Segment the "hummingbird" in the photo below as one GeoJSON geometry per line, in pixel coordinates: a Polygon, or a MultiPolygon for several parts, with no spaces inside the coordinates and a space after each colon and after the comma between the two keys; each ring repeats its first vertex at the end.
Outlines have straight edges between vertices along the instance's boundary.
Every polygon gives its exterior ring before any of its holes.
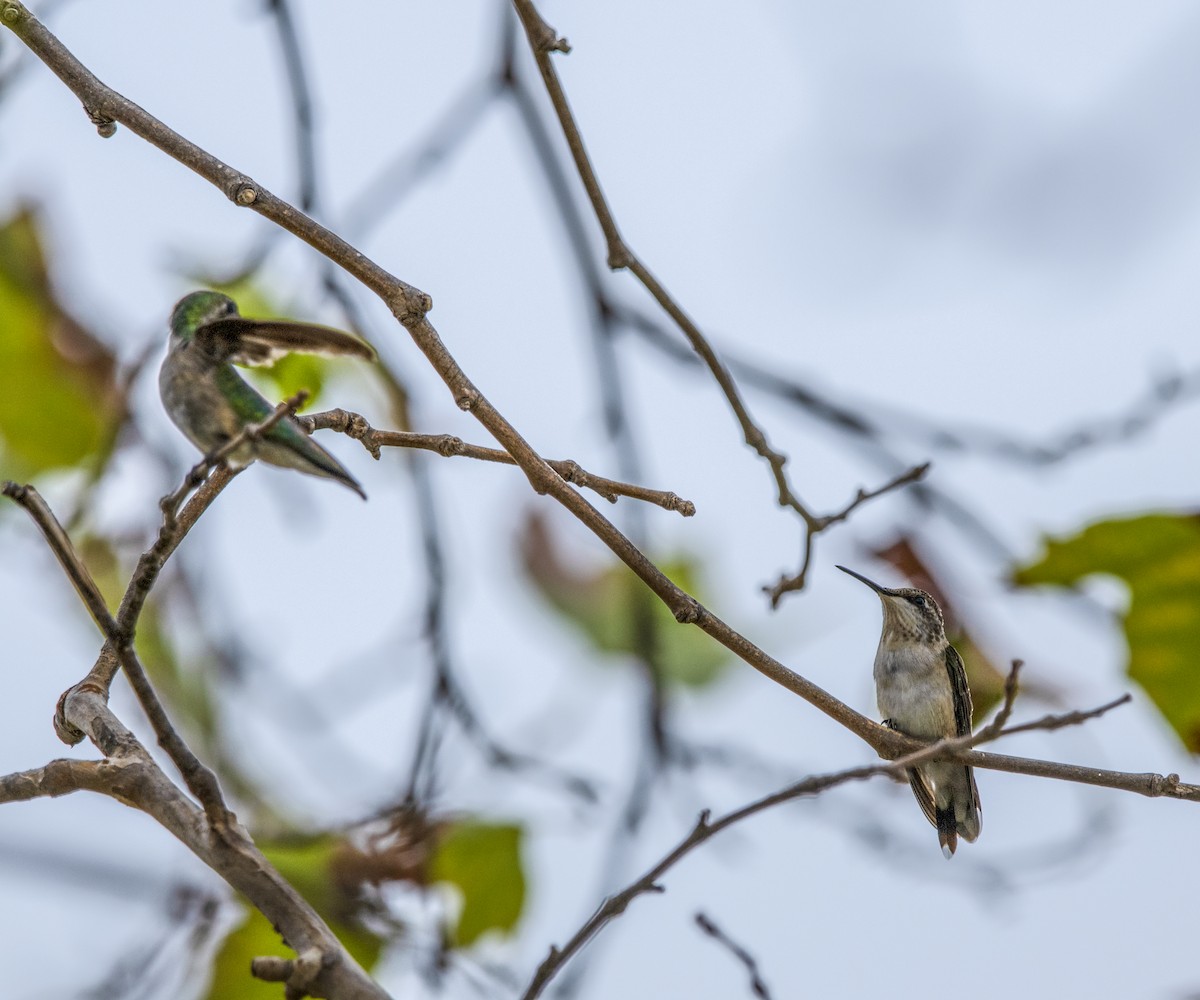
{"type": "MultiPolygon", "coordinates": [[[[943,613],[931,595],[916,588],[887,589],[854,571],[840,565],[836,567],[876,591],[883,605],[883,629],[873,666],[878,706],[887,727],[918,739],[931,740],[971,734],[972,703],[962,658],[946,638],[943,613]]],[[[981,806],[972,768],[953,761],[936,761],[909,768],[909,782],[923,814],[936,827],[943,854],[949,859],[955,852],[959,836],[973,843],[981,832],[981,806]]]]}
{"type": "MultiPolygon", "coordinates": [[[[184,434],[206,454],[212,453],[249,425],[259,423],[271,415],[275,407],[240,376],[232,365],[264,364],[288,352],[351,355],[371,361],[376,355],[368,344],[344,332],[307,323],[243,318],[232,298],[214,291],[202,290],[188,294],[176,304],[171,315],[168,351],[159,373],[159,392],[169,416],[184,434]]],[[[236,467],[245,466],[257,458],[267,463],[338,481],[367,499],[362,487],[337,460],[314,440],[290,414],[272,426],[265,434],[235,450],[228,460],[236,467]]]]}

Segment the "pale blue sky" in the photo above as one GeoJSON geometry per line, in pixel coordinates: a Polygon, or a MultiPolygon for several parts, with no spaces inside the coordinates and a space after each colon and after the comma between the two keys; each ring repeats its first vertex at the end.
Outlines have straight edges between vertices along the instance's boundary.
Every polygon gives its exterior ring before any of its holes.
{"type": "MultiPolygon", "coordinates": [[[[1200,15],[1190,3],[749,3],[610,3],[546,3],[543,13],[575,49],[557,63],[624,235],[720,347],[868,408],[914,410],[951,429],[983,424],[1039,439],[1130,405],[1158,372],[1199,365],[1200,15]]],[[[1176,997],[1200,990],[1200,973],[1162,956],[1193,954],[1195,808],[999,773],[982,773],[984,835],[947,865],[907,790],[875,782],[761,816],[694,855],[602,936],[586,997],[748,996],[743,971],[691,924],[700,908],[753,950],[775,996],[925,996],[937,988],[991,1000],[1013,996],[1176,997]],[[1104,826],[1096,852],[1043,867],[1030,862],[1089,824],[1104,826]],[[865,845],[876,823],[897,838],[891,853],[865,845]]],[[[339,737],[373,765],[346,773],[327,749],[298,746],[284,724],[263,725],[252,709],[270,680],[252,681],[231,711],[259,769],[316,816],[345,819],[377,804],[403,769],[426,663],[418,646],[420,585],[410,489],[394,456],[377,465],[347,440],[331,443],[372,499],[263,468],[249,471],[192,536],[225,628],[299,683],[402,661],[412,683],[347,718],[339,737]],[[285,588],[314,589],[332,580],[321,615],[285,588]]],[[[363,251],[434,297],[432,320],[467,372],[542,453],[611,471],[584,312],[562,234],[511,108],[496,106],[455,158],[361,241],[363,251]]],[[[627,337],[621,350],[649,483],[695,500],[696,518],[646,512],[653,543],[701,555],[713,608],[780,659],[873,716],[870,674],[879,610],[833,563],[884,577],[862,546],[885,541],[910,510],[899,496],[876,503],[821,540],[810,590],[769,613],[758,588],[796,560],[797,525],[773,508],[768,473],[746,449],[716,390],[627,337]]],[[[40,64],[28,65],[0,106],[0,216],[27,197],[43,204],[64,296],[130,357],[159,337],[189,264],[233,267],[267,225],[126,131],[100,142],[73,98],[40,64]]],[[[587,648],[519,586],[513,533],[524,508],[548,509],[513,470],[431,460],[449,543],[455,653],[479,703],[508,741],[553,753],[621,793],[636,742],[636,679],[621,670],[586,669],[587,648]]],[[[182,5],[120,0],[62,5],[50,26],[103,80],[283,197],[295,193],[290,123],[273,39],[256,3],[182,5]]],[[[366,183],[492,63],[499,6],[490,3],[342,5],[296,2],[318,98],[323,196],[332,226],[366,183]]],[[[18,844],[142,873],[150,886],[209,876],[149,820],[109,802],[79,796],[0,808],[0,956],[12,998],[48,1000],[95,982],[115,955],[158,931],[164,907],[150,891],[117,896],[4,862],[18,844]]],[[[1036,554],[1039,537],[1105,515],[1196,506],[1196,406],[1182,407],[1133,444],[1095,451],[1040,475],[983,458],[909,449],[911,462],[933,457],[935,481],[985,513],[1018,555],[1036,554]]],[[[0,771],[20,770],[64,753],[47,723],[57,694],[90,666],[97,639],[25,520],[0,522],[0,648],[8,680],[0,771]]],[[[1127,690],[1120,633],[1057,598],[1008,594],[999,582],[1006,568],[936,524],[925,540],[995,660],[1024,657],[1030,674],[1082,708],[1127,690]]],[[[527,973],[594,908],[605,814],[578,817],[561,802],[496,781],[474,764],[448,769],[447,803],[504,816],[527,805],[540,820],[527,858],[533,892],[520,938],[492,953],[527,973]]],[[[749,668],[735,665],[717,689],[682,700],[679,730],[701,741],[730,741],[778,762],[785,776],[866,763],[866,747],[749,668]]],[[[1003,750],[1137,771],[1196,771],[1152,708],[1137,704],[1083,730],[1013,740],[1003,750]]],[[[753,392],[749,399],[812,505],[831,509],[884,476],[819,427],[753,392]]],[[[726,775],[662,788],[628,872],[629,878],[685,834],[700,807],[732,808],[773,786],[726,775]]],[[[370,305],[381,351],[412,379],[419,429],[486,442],[379,305],[370,305]]],[[[110,523],[147,533],[160,489],[148,460],[125,455],[104,494],[110,523]]],[[[296,313],[327,319],[310,250],[292,246],[272,258],[271,277],[296,313]]],[[[193,454],[162,413],[150,378],[136,394],[140,426],[184,467],[193,454]]],[[[421,995],[408,952],[388,965],[396,996],[421,995]]],[[[599,552],[582,530],[555,516],[559,536],[585,562],[599,552]]],[[[650,306],[630,277],[607,279],[625,301],[650,306]]],[[[379,415],[377,399],[328,400],[379,415]]],[[[5,35],[0,67],[17,54],[5,35]]]]}

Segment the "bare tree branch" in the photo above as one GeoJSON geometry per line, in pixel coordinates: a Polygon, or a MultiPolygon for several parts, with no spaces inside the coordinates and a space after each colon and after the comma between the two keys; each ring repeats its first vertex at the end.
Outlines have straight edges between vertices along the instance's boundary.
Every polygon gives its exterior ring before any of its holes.
{"type": "Polygon", "coordinates": [[[751,953],[729,937],[703,912],[697,912],[694,919],[698,927],[706,934],[727,949],[746,969],[749,975],[751,992],[762,1000],[771,1000],[770,992],[760,974],[757,962],[751,953]]]}
{"type": "MultiPolygon", "coordinates": [[[[606,898],[597,910],[561,948],[552,946],[522,996],[522,1000],[532,1000],[540,995],[562,968],[611,921],[620,916],[638,896],[665,892],[659,881],[664,874],[695,848],[728,827],[777,805],[802,797],[815,795],[840,785],[883,775],[902,778],[910,767],[933,759],[956,758],[975,765],[982,754],[963,752],[977,743],[1011,733],[1039,729],[1055,729],[1098,717],[1129,700],[1127,696],[1095,709],[1055,716],[996,733],[986,729],[972,735],[939,741],[925,746],[890,763],[870,765],[807,778],[729,812],[713,821],[709,810],[702,811],[692,830],[645,873],[618,892],[606,898]]],[[[1176,774],[1166,777],[1156,776],[1163,785],[1186,791],[1182,796],[1200,802],[1200,786],[1182,786],[1176,774]]],[[[1132,783],[1148,776],[1126,775],[1132,783]]]]}
{"type": "MultiPolygon", "coordinates": [[[[914,749],[919,743],[877,724],[775,659],[678,587],[623,534],[554,471],[478,389],[454,359],[425,315],[433,304],[427,294],[393,276],[335,234],[164,125],[136,105],[101,83],[21,3],[10,0],[0,8],[0,19],[80,97],[92,120],[119,122],[218,187],[238,205],[251,208],[308,243],[376,293],[388,305],[451,392],[460,408],[471,413],[505,448],[539,494],[549,494],[591,530],[663,601],[679,622],[695,625],[752,667],[844,726],[882,755],[894,756],[914,749]]],[[[1153,795],[1192,799],[1191,787],[1155,774],[1135,775],[973,751],[962,756],[964,762],[977,767],[1040,775],[1153,795]]]]}
{"type": "MultiPolygon", "coordinates": [[[[341,408],[297,417],[300,423],[311,431],[324,428],[333,429],[359,441],[378,460],[381,447],[398,447],[432,451],[444,457],[467,457],[487,462],[516,465],[514,458],[506,451],[466,443],[454,435],[375,430],[361,415],[341,408]]],[[[644,501],[688,517],[695,515],[695,504],[672,493],[616,481],[587,472],[573,460],[547,460],[547,464],[566,482],[591,490],[614,504],[620,496],[644,501]]]]}
{"type": "Polygon", "coordinates": [[[357,964],[321,918],[259,851],[243,828],[230,813],[228,824],[216,831],[207,815],[187,800],[135,737],[109,710],[104,695],[93,688],[77,688],[66,697],[66,713],[108,758],[97,762],[51,762],[36,779],[32,771],[0,780],[0,787],[40,781],[43,794],[62,794],[73,789],[68,785],[105,794],[150,815],[269,918],[289,947],[302,956],[315,951],[321,959],[318,973],[291,996],[327,996],[345,1000],[387,1000],[388,995],[357,964]]]}
{"type": "Polygon", "coordinates": [[[928,466],[917,467],[883,487],[869,491],[859,490],[855,501],[841,514],[818,515],[797,496],[784,469],[788,456],[772,447],[762,427],[754,420],[735,381],[700,328],[624,240],[597,177],[581,133],[551,57],[554,52],[569,53],[571,48],[542,18],[531,0],[513,0],[513,5],[524,28],[534,58],[583,186],[606,241],[608,266],[613,270],[629,269],[677,326],[717,383],[734,414],[746,443],[768,464],[775,484],[777,505],[792,509],[804,523],[803,557],[798,571],[766,590],[776,607],[784,594],[803,589],[811,563],[815,536],[848,516],[848,512],[864,502],[919,479],[928,466]]]}
{"type": "MultiPolygon", "coordinates": [[[[524,472],[536,493],[549,494],[598,536],[663,601],[680,622],[694,624],[752,666],[861,737],[878,752],[897,761],[814,777],[711,822],[705,813],[690,836],[636,884],[611,899],[561,952],[555,951],[539,971],[535,996],[562,964],[639,894],[659,890],[656,879],[682,856],[726,826],[777,803],[878,774],[898,774],[918,761],[950,755],[970,765],[1125,789],[1147,795],[1200,801],[1200,786],[1181,784],[1177,775],[1130,774],[972,751],[978,736],[924,747],[876,724],[770,656],[674,584],[520,435],[464,373],[426,316],[433,303],[425,293],[394,276],[302,212],[190,142],[97,80],[20,2],[0,2],[0,19],[76,93],[102,136],[110,136],[119,122],[220,188],[237,206],[249,207],[312,246],[382,298],[449,389],[459,407],[471,413],[524,472]]],[[[124,665],[144,705],[155,702],[132,649],[132,629],[165,559],[232,474],[219,468],[180,512],[175,525],[168,510],[157,543],[142,558],[115,618],[100,618],[107,640],[93,675],[64,696],[61,716],[95,742],[114,763],[135,762],[107,792],[150,813],[266,913],[301,958],[286,971],[295,992],[332,988],[331,981],[344,976],[338,997],[379,997],[384,995],[339,947],[329,930],[262,858],[231,815],[214,807],[221,797],[212,778],[213,797],[194,783],[208,771],[184,772],[189,785],[206,808],[202,814],[172,784],[108,710],[104,700],[116,658],[124,665]],[[312,962],[315,953],[323,957],[317,970],[312,962]]],[[[726,391],[749,443],[770,463],[782,504],[798,510],[808,531],[801,577],[812,559],[812,538],[824,521],[796,499],[783,473],[784,456],[772,450],[741,404],[736,387],[696,327],[646,269],[625,249],[610,215],[600,222],[610,240],[610,264],[631,269],[684,331],[726,391]]],[[[528,0],[515,0],[548,86],[556,82],[547,53],[564,47],[542,23],[528,0]]],[[[1111,707],[1052,718],[1008,731],[1073,724],[1111,707]]],[[[826,524],[843,519],[864,500],[894,487],[890,484],[851,502],[841,515],[827,515],[826,524]]],[[[151,719],[160,740],[173,732],[164,717],[151,719]]],[[[584,186],[603,202],[593,173],[584,186]]],[[[75,771],[74,781],[91,780],[95,772],[75,771]]],[[[52,547],[67,537],[46,534],[52,547]]],[[[577,130],[567,136],[583,151],[577,130]]]]}

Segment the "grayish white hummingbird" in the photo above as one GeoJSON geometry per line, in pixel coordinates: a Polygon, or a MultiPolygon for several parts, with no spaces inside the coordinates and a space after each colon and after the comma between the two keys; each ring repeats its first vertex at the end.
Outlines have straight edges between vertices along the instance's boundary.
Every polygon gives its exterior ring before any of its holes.
{"type": "MultiPolygon", "coordinates": [[[[234,301],[224,294],[208,290],[192,292],[177,303],[171,315],[169,347],[159,375],[160,394],[170,418],[199,449],[210,455],[247,426],[266,420],[275,408],[234,370],[234,364],[265,364],[288,352],[351,355],[371,361],[376,355],[368,344],[342,331],[308,324],[274,320],[255,320],[241,317],[234,301]]],[[[248,442],[228,458],[233,466],[247,465],[257,457],[267,463],[338,481],[367,499],[360,485],[332,455],[315,442],[295,419],[287,415],[256,440],[248,442]]]]}
{"type": "MultiPolygon", "coordinates": [[[[836,567],[867,585],[879,595],[883,608],[883,630],[873,665],[878,706],[886,726],[910,736],[929,741],[971,733],[972,703],[962,658],[946,638],[942,611],[929,593],[913,588],[888,589],[843,566],[836,567]]],[[[981,806],[972,768],[956,762],[932,762],[909,769],[910,784],[923,813],[937,829],[940,844],[947,859],[954,854],[959,836],[973,843],[981,831],[981,806]]]]}

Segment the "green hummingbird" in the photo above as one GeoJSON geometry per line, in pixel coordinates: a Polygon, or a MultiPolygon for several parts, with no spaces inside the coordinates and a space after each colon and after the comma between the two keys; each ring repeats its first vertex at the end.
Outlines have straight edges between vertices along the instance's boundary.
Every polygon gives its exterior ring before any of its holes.
{"type": "MultiPolygon", "coordinates": [[[[288,352],[356,356],[371,361],[376,355],[368,344],[342,331],[309,324],[275,320],[257,320],[241,317],[234,301],[222,293],[205,290],[190,293],[178,302],[171,313],[169,347],[159,373],[160,396],[171,419],[196,446],[209,455],[246,427],[269,418],[275,407],[237,373],[233,365],[265,364],[288,352]]],[[[228,459],[233,466],[245,466],[257,458],[271,464],[338,481],[367,499],[359,483],[290,416],[285,416],[261,437],[238,448],[228,459]]]]}

